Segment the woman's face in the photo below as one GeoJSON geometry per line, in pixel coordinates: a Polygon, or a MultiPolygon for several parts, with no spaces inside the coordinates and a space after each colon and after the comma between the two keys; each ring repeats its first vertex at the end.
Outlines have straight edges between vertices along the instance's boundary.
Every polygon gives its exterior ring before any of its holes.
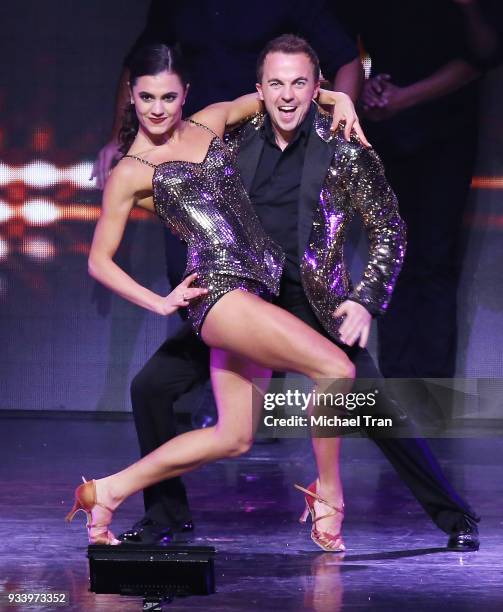
{"type": "Polygon", "coordinates": [[[182,108],[187,94],[188,86],[184,86],[178,75],[164,71],[154,76],[139,76],[132,88],[131,94],[140,126],[149,136],[156,138],[160,137],[176,128],[182,117],[182,108]]]}

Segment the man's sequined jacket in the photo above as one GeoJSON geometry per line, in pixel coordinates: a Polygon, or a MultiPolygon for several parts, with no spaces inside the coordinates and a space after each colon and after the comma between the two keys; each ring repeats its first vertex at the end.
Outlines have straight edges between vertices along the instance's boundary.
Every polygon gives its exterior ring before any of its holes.
{"type": "MultiPolygon", "coordinates": [[[[405,254],[405,225],[399,214],[396,198],[386,179],[381,161],[373,149],[366,149],[354,139],[348,143],[339,132],[330,132],[331,116],[318,109],[309,136],[301,180],[298,216],[298,246],[303,288],[313,310],[325,329],[336,339],[341,320],[333,317],[335,309],[347,299],[360,303],[374,316],[385,313],[405,254]],[[348,225],[356,212],[361,215],[369,240],[369,257],[360,282],[353,287],[344,259],[344,246],[348,225]]],[[[245,188],[250,191],[263,146],[260,130],[266,115],[258,114],[227,136],[227,143],[235,154],[245,188]]]]}

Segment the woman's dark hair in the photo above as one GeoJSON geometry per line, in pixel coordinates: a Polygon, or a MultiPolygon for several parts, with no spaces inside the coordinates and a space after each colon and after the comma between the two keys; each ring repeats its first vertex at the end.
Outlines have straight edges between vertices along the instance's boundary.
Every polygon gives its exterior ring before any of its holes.
{"type": "MultiPolygon", "coordinates": [[[[188,82],[187,73],[180,55],[175,49],[166,45],[157,43],[143,46],[134,50],[126,60],[126,67],[129,71],[129,82],[132,89],[138,78],[142,76],[154,76],[164,71],[177,75],[185,87],[188,82]]],[[[128,103],[124,111],[122,125],[119,134],[119,149],[121,153],[126,154],[130,147],[137,133],[139,125],[135,110],[134,104],[128,103]]]]}
{"type": "Polygon", "coordinates": [[[257,60],[256,70],[257,82],[261,84],[263,75],[263,69],[266,57],[271,53],[279,52],[287,54],[305,54],[309,59],[313,67],[313,74],[315,82],[319,81],[320,71],[319,59],[316,53],[306,40],[293,34],[284,34],[274,39],[267,43],[260,53],[257,60]]]}

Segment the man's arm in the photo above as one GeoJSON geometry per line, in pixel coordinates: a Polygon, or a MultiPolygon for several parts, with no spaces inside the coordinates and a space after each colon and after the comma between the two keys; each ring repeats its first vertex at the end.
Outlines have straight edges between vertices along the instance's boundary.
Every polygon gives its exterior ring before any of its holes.
{"type": "Polygon", "coordinates": [[[114,109],[114,116],[111,134],[110,141],[118,142],[119,134],[122,124],[125,109],[130,100],[130,95],[128,83],[129,83],[129,69],[123,66],[120,76],[117,88],[116,99],[114,109]]]}
{"type": "Polygon", "coordinates": [[[99,152],[93,167],[90,179],[96,178],[96,184],[99,189],[103,189],[113,164],[120,157],[119,146],[119,134],[122,123],[125,108],[129,101],[129,90],[128,85],[129,77],[129,73],[128,69],[124,67],[121,73],[117,89],[113,122],[111,134],[108,141],[99,152]]]}
{"type": "Polygon", "coordinates": [[[347,94],[355,104],[359,97],[364,83],[364,72],[360,57],[357,57],[340,67],[336,74],[333,84],[333,89],[347,94]]]}
{"type": "Polygon", "coordinates": [[[354,208],[361,214],[369,242],[369,252],[368,261],[360,281],[347,298],[362,305],[373,315],[383,314],[386,310],[404,258],[406,243],[405,224],[399,214],[397,199],[386,179],[382,163],[374,150],[361,147],[348,167],[349,184],[348,195],[354,208]]]}
{"type": "Polygon", "coordinates": [[[461,88],[479,76],[479,71],[463,59],[456,59],[448,62],[428,77],[404,87],[395,86],[392,82],[392,75],[381,74],[374,77],[365,84],[362,100],[363,107],[369,119],[378,121],[389,118],[409,108],[440,98],[461,88]]]}
{"type": "Polygon", "coordinates": [[[347,167],[348,185],[348,197],[352,206],[361,214],[369,242],[369,251],[368,262],[361,280],[348,297],[333,313],[334,318],[344,317],[339,329],[340,340],[351,347],[357,340],[360,347],[366,347],[370,331],[372,316],[383,314],[387,307],[402,264],[405,252],[405,224],[399,215],[396,197],[387,182],[381,161],[373,149],[362,149],[353,152],[353,157],[347,167]]]}
{"type": "Polygon", "coordinates": [[[501,43],[498,31],[495,27],[495,24],[501,24],[501,7],[499,7],[497,2],[489,3],[489,13],[486,15],[478,0],[451,0],[459,6],[463,16],[464,25],[470,50],[476,62],[480,64],[482,68],[490,68],[501,57],[501,43]]]}
{"type": "Polygon", "coordinates": [[[364,75],[359,56],[359,52],[356,42],[341,25],[324,0],[297,0],[294,4],[292,13],[295,17],[295,26],[299,33],[307,39],[319,56],[321,68],[324,78],[333,84],[334,90],[343,92],[350,96],[353,102],[358,99],[363,82],[364,75]]]}

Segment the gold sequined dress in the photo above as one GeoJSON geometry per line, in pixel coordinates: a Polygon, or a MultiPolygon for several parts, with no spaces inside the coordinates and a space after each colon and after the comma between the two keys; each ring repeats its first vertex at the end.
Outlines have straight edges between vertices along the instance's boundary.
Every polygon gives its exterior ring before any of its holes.
{"type": "MultiPolygon", "coordinates": [[[[156,212],[169,229],[188,245],[187,265],[184,276],[197,272],[198,276],[193,286],[208,288],[208,294],[191,301],[188,307],[188,313],[195,331],[199,335],[205,318],[211,307],[228,292],[237,289],[248,291],[267,299],[278,294],[284,259],[284,255],[280,247],[266,235],[248,197],[233,158],[223,141],[214,133],[203,162],[196,162],[172,160],[156,165],[135,155],[126,155],[154,168],[153,182],[153,199],[156,212]]],[[[202,129],[210,130],[204,125],[191,121],[202,129]]]]}

